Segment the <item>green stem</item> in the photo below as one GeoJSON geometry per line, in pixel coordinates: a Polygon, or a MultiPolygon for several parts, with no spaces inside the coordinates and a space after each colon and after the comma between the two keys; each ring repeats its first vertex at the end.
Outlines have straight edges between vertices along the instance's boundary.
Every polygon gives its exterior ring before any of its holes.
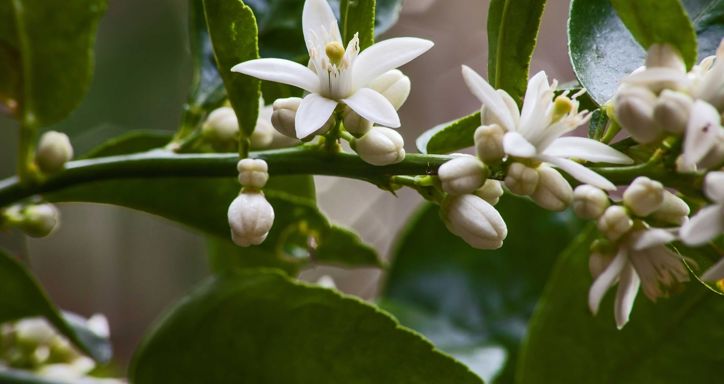
{"type": "Polygon", "coordinates": [[[29,125],[21,123],[19,131],[19,141],[17,165],[17,172],[21,181],[25,183],[30,183],[36,180],[37,170],[34,160],[35,154],[35,144],[37,140],[37,130],[33,127],[29,125]]]}

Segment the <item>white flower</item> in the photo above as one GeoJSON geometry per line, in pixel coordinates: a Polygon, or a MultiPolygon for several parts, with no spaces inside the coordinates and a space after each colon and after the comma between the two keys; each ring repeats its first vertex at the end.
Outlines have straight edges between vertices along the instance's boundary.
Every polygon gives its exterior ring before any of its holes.
{"type": "Polygon", "coordinates": [[[610,205],[608,195],[600,189],[587,184],[583,184],[575,188],[573,192],[573,212],[579,217],[585,219],[598,219],[610,205]]]}
{"type": "Polygon", "coordinates": [[[492,205],[496,205],[499,201],[500,198],[504,193],[501,182],[497,180],[491,179],[487,179],[483,185],[483,186],[476,190],[473,194],[481,198],[487,202],[492,205]]]}
{"type": "Polygon", "coordinates": [[[578,180],[611,191],[616,187],[608,180],[569,158],[575,158],[588,161],[621,164],[629,164],[634,161],[622,153],[598,141],[580,137],[560,137],[588,121],[590,115],[586,111],[578,113],[578,102],[562,95],[553,100],[555,85],[549,84],[545,73],[540,72],[529,80],[521,112],[506,92],[495,90],[481,77],[466,65],[462,67],[463,76],[469,88],[482,103],[484,107],[484,125],[496,123],[506,130],[503,142],[505,151],[509,156],[536,160],[553,164],[578,180]]]}
{"type": "Polygon", "coordinates": [[[600,232],[606,236],[609,240],[616,241],[629,231],[633,226],[633,220],[629,217],[625,208],[619,205],[615,205],[607,208],[597,221],[597,227],[600,232]]]}
{"type": "Polygon", "coordinates": [[[464,155],[448,161],[441,165],[438,170],[438,175],[442,185],[442,189],[447,193],[454,195],[469,194],[474,192],[484,184],[485,178],[485,165],[476,157],[468,155],[464,155]]]}
{"type": "Polygon", "coordinates": [[[450,232],[460,237],[472,247],[480,249],[496,249],[501,247],[507,235],[507,227],[499,212],[489,203],[476,195],[461,195],[459,196],[449,196],[442,201],[441,208],[442,216],[445,224],[450,232]]]}
{"type": "Polygon", "coordinates": [[[70,161],[73,156],[73,148],[68,137],[65,133],[54,131],[48,131],[41,136],[35,155],[35,162],[43,173],[53,173],[62,170],[66,162],[70,161]]]}
{"type": "Polygon", "coordinates": [[[555,169],[542,163],[537,169],[539,176],[539,181],[535,190],[531,196],[535,203],[545,209],[556,211],[562,211],[571,203],[573,196],[573,191],[568,181],[555,169]]]}
{"type": "Polygon", "coordinates": [[[508,168],[504,179],[504,183],[512,193],[519,195],[527,196],[533,194],[537,188],[540,176],[536,169],[529,167],[523,163],[513,162],[508,168]]]}
{"type": "Polygon", "coordinates": [[[706,102],[701,100],[696,100],[693,104],[686,130],[683,147],[682,160],[684,164],[691,166],[698,164],[719,142],[721,134],[724,129],[721,124],[719,112],[713,106],[706,102]]]}
{"type": "Polygon", "coordinates": [[[669,45],[663,44],[653,44],[647,52],[647,54],[645,66],[639,68],[622,80],[624,85],[640,86],[645,87],[652,91],[657,93],[665,88],[679,90],[687,90],[691,85],[691,79],[687,75],[685,65],[679,53],[674,48],[669,45]]]}
{"type": "Polygon", "coordinates": [[[653,111],[653,118],[656,124],[664,130],[676,134],[683,134],[689,121],[691,108],[693,104],[693,100],[689,95],[679,92],[668,90],[664,90],[660,94],[653,111]]]}
{"type": "Polygon", "coordinates": [[[375,126],[360,138],[353,141],[352,146],[354,150],[360,157],[364,161],[370,164],[380,166],[398,163],[403,160],[405,156],[404,143],[402,136],[397,132],[389,128],[375,126]]]}
{"type": "Polygon", "coordinates": [[[632,86],[621,86],[618,91],[614,99],[614,110],[617,120],[621,125],[631,136],[637,142],[646,144],[660,140],[663,134],[663,129],[658,125],[654,119],[654,111],[657,100],[656,95],[648,89],[644,87],[632,86]]]}
{"type": "Polygon", "coordinates": [[[674,225],[682,226],[688,220],[688,216],[690,212],[690,209],[686,202],[669,191],[664,190],[663,202],[659,208],[650,215],[654,218],[674,225]]]}
{"type": "Polygon", "coordinates": [[[390,127],[400,127],[399,118],[393,104],[381,94],[369,87],[370,83],[381,75],[412,60],[432,47],[433,43],[427,40],[415,38],[395,38],[377,43],[359,53],[359,39],[355,36],[344,50],[337,22],[329,5],[326,0],[305,0],[302,18],[303,32],[310,57],[309,67],[287,60],[269,58],[253,60],[237,64],[231,70],[265,80],[279,82],[299,87],[308,92],[300,104],[295,117],[296,136],[300,139],[311,134],[323,126],[332,115],[339,102],[343,103],[364,118],[378,124],[390,127]]]}
{"type": "Polygon", "coordinates": [[[274,213],[273,208],[266,199],[262,192],[242,192],[238,197],[233,200],[228,209],[228,220],[231,230],[231,235],[233,242],[242,247],[261,244],[266,238],[273,224],[274,218],[274,213]]]}
{"type": "Polygon", "coordinates": [[[257,189],[262,189],[269,179],[268,168],[266,161],[259,159],[254,159],[246,158],[240,160],[237,164],[237,169],[239,173],[238,178],[241,185],[246,188],[257,189]]]}
{"type": "Polygon", "coordinates": [[[208,116],[202,127],[202,135],[212,143],[215,144],[224,145],[235,144],[238,140],[239,126],[235,112],[231,107],[225,106],[213,110],[208,116]]]}
{"type": "Polygon", "coordinates": [[[705,58],[696,70],[692,70],[692,73],[690,77],[694,78],[692,87],[693,95],[697,98],[705,100],[719,110],[724,110],[724,39],[722,39],[714,57],[705,58]]]}
{"type": "Polygon", "coordinates": [[[714,203],[702,209],[686,223],[682,226],[679,235],[684,243],[691,245],[699,245],[704,244],[718,236],[724,233],[724,171],[718,171],[714,172],[710,172],[706,175],[704,183],[704,191],[706,196],[714,203]]]}
{"type": "Polygon", "coordinates": [[[628,321],[638,291],[641,285],[645,295],[653,301],[660,297],[666,297],[667,293],[665,288],[677,283],[688,281],[688,272],[680,257],[665,246],[676,237],[669,232],[661,229],[646,229],[633,232],[620,242],[617,254],[596,278],[589,291],[589,307],[593,314],[597,313],[602,299],[608,289],[618,282],[614,311],[617,326],[620,330],[628,321]]]}
{"type": "Polygon", "coordinates": [[[623,196],[623,201],[626,207],[632,211],[636,216],[645,217],[652,213],[661,207],[664,201],[664,188],[661,183],[644,176],[639,176],[625,189],[623,196]]]}

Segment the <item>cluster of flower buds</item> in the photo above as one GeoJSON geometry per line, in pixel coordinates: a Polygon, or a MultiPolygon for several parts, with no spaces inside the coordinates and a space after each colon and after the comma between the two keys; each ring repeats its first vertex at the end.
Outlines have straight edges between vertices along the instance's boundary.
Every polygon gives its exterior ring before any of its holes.
{"type": "Polygon", "coordinates": [[[228,210],[228,220],[231,231],[232,240],[238,245],[243,247],[261,244],[266,238],[273,224],[274,218],[274,210],[263,194],[262,189],[269,179],[267,163],[263,160],[255,159],[243,159],[238,162],[237,167],[239,174],[238,178],[242,188],[240,193],[231,203],[228,210]]]}
{"type": "Polygon", "coordinates": [[[40,139],[35,154],[35,163],[40,170],[46,174],[51,174],[60,171],[64,168],[66,162],[70,161],[73,157],[73,148],[67,135],[63,133],[55,131],[48,131],[43,134],[40,139]]]}
{"type": "Polygon", "coordinates": [[[33,237],[44,237],[49,235],[59,226],[59,213],[57,209],[53,204],[47,203],[35,204],[14,205],[0,211],[0,228],[5,227],[17,228],[27,235],[33,237]]]}

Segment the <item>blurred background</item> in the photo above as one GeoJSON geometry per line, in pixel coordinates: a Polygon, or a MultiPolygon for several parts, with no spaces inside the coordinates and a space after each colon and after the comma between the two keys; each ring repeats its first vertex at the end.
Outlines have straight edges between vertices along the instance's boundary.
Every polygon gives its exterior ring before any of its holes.
{"type": "MultiPolygon", "coordinates": [[[[65,204],[61,207],[62,227],[45,239],[26,239],[18,233],[0,233],[0,246],[9,248],[26,259],[52,298],[60,307],[86,316],[100,312],[109,318],[116,356],[122,363],[127,361],[146,329],[160,313],[208,274],[204,242],[200,236],[168,221],[142,213],[111,206],[84,204],[65,204]]],[[[190,78],[190,58],[187,46],[185,0],[109,0],[109,8],[101,23],[96,44],[96,65],[94,81],[83,103],[66,121],[50,128],[70,134],[77,154],[82,153],[109,138],[131,129],[176,129],[190,78]]],[[[400,112],[407,151],[415,152],[414,139],[426,129],[469,113],[480,107],[479,103],[467,90],[460,74],[460,64],[467,64],[484,75],[487,64],[486,23],[488,0],[405,0],[399,22],[382,37],[415,36],[433,40],[436,44],[432,50],[401,69],[412,79],[412,94],[400,112]]],[[[398,232],[422,200],[413,192],[402,190],[397,197],[362,182],[317,176],[318,204],[334,222],[354,228],[386,258],[398,232]]],[[[562,82],[574,79],[566,48],[566,20],[568,1],[548,2],[531,69],[532,73],[542,70],[562,82]]],[[[369,299],[373,299],[384,277],[380,271],[368,269],[344,270],[328,266],[304,270],[302,278],[313,281],[324,275],[331,275],[340,290],[369,299]]],[[[15,167],[17,128],[12,121],[0,117],[0,178],[13,175],[15,167]]]]}

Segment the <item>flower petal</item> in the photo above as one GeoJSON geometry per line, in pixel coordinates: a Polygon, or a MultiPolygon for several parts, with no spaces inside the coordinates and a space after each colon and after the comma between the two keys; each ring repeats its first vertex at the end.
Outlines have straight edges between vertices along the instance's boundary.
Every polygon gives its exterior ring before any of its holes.
{"type": "Polygon", "coordinates": [[[545,128],[550,123],[544,117],[552,102],[553,93],[551,92],[547,77],[544,71],[540,71],[529,80],[526,91],[520,117],[520,127],[521,133],[527,137],[531,135],[539,136],[541,130],[545,128]]]}
{"type": "Polygon", "coordinates": [[[551,156],[569,158],[575,158],[595,162],[602,162],[616,164],[629,164],[634,163],[632,159],[624,154],[603,143],[591,139],[580,137],[569,137],[556,138],[544,151],[544,154],[551,156]]]}
{"type": "Polygon", "coordinates": [[[724,206],[720,205],[711,205],[702,209],[686,223],[680,229],[679,235],[683,242],[688,245],[695,246],[704,244],[710,240],[724,232],[724,206]]]}
{"type": "Polygon", "coordinates": [[[711,200],[720,204],[724,204],[724,171],[714,171],[707,173],[704,183],[704,191],[707,197],[711,199],[711,200]]]}
{"type": "Polygon", "coordinates": [[[616,322],[618,330],[622,329],[629,320],[630,314],[633,308],[634,302],[640,287],[641,281],[634,268],[631,263],[627,263],[621,271],[619,284],[615,301],[614,312],[616,322]]]}
{"type": "Polygon", "coordinates": [[[691,164],[698,163],[710,150],[717,141],[717,137],[721,128],[720,123],[720,116],[717,110],[712,106],[706,102],[701,100],[696,100],[691,109],[689,123],[688,121],[684,142],[684,162],[691,164]]]}
{"type": "Polygon", "coordinates": [[[266,59],[256,59],[240,63],[232,67],[231,71],[240,73],[255,77],[259,79],[282,83],[298,87],[312,93],[319,93],[319,77],[309,68],[292,61],[281,59],[270,58],[266,59]]]}
{"type": "Polygon", "coordinates": [[[298,108],[295,119],[295,126],[297,138],[303,138],[313,133],[322,127],[329,119],[337,105],[336,101],[325,98],[317,94],[312,93],[303,98],[298,108]]]}
{"type": "Polygon", "coordinates": [[[360,88],[365,87],[377,77],[392,69],[399,67],[409,62],[422,54],[431,48],[435,44],[431,41],[419,38],[407,37],[388,39],[374,44],[361,52],[354,62],[352,70],[352,74],[355,88],[360,88]]]}
{"type": "MultiPolygon", "coordinates": [[[[313,42],[326,43],[330,41],[317,41],[320,39],[330,38],[337,41],[342,42],[341,36],[336,18],[329,4],[326,0],[306,0],[304,4],[302,19],[302,26],[305,42],[310,53],[314,49],[322,49],[325,47],[315,47],[313,42]]],[[[325,54],[322,50],[319,54],[325,54]]]]}
{"type": "Polygon", "coordinates": [[[400,122],[399,117],[393,105],[381,94],[369,88],[361,88],[351,96],[342,100],[342,101],[363,118],[383,126],[392,128],[396,128],[400,126],[400,122]]]}
{"type": "Polygon", "coordinates": [[[633,249],[638,251],[666,244],[676,239],[676,236],[670,231],[659,228],[652,228],[654,229],[643,230],[635,240],[632,245],[633,249]]]}
{"type": "Polygon", "coordinates": [[[724,258],[723,258],[707,270],[701,277],[702,280],[707,281],[716,281],[724,279],[724,258]]]}
{"type": "Polygon", "coordinates": [[[646,86],[663,82],[667,83],[671,83],[679,87],[684,87],[688,85],[690,81],[685,73],[672,68],[660,67],[656,67],[652,68],[647,68],[638,72],[634,72],[630,75],[622,80],[623,83],[646,86]]]}
{"type": "Polygon", "coordinates": [[[507,132],[503,138],[503,144],[505,153],[512,156],[520,157],[525,158],[529,158],[535,156],[537,152],[536,148],[523,137],[523,136],[516,132],[507,132]]]}
{"type": "Polygon", "coordinates": [[[463,77],[469,89],[481,102],[486,108],[485,113],[493,114],[506,131],[512,132],[517,130],[516,124],[514,123],[515,119],[511,115],[505,102],[490,84],[473,70],[467,66],[463,65],[462,70],[463,77]]]}
{"type": "Polygon", "coordinates": [[[626,264],[628,264],[625,249],[620,249],[617,255],[600,275],[596,278],[589,291],[588,304],[589,302],[589,308],[594,315],[597,314],[601,301],[610,287],[614,284],[626,264]]]}
{"type": "Polygon", "coordinates": [[[614,184],[604,177],[576,162],[565,158],[546,155],[539,155],[538,158],[542,161],[550,163],[556,166],[567,173],[574,178],[583,183],[592,185],[605,190],[615,190],[616,188],[614,184]]]}

